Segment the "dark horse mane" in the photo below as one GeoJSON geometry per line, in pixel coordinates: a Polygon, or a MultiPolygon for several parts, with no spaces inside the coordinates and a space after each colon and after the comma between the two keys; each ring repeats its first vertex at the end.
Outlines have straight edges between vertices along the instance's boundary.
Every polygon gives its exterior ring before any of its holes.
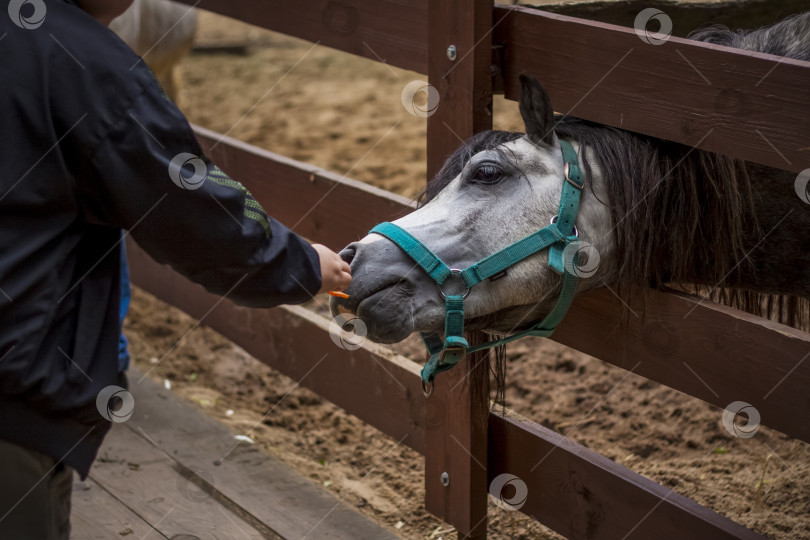
{"type": "Polygon", "coordinates": [[[562,117],[556,129],[558,136],[575,140],[589,149],[607,181],[608,204],[613,220],[613,238],[619,257],[616,283],[622,296],[640,295],[643,301],[647,287],[678,290],[701,295],[718,302],[798,328],[808,328],[810,304],[806,298],[777,294],[766,287],[741,288],[737,285],[745,274],[757,273],[748,255],[755,240],[764,237],[757,217],[750,165],[743,161],[694,148],[572,118],[562,117]]]}
{"type": "MultiPolygon", "coordinates": [[[[606,181],[608,204],[613,221],[613,239],[619,256],[616,284],[625,300],[635,295],[644,299],[647,288],[672,289],[703,295],[715,301],[798,328],[807,329],[810,324],[810,299],[781,295],[773,289],[736,286],[742,275],[756,273],[746,252],[754,240],[763,236],[758,222],[750,173],[764,168],[738,159],[568,116],[556,116],[554,130],[559,137],[574,140],[590,150],[606,181]]],[[[790,17],[766,29],[735,32],[720,26],[704,28],[692,34],[693,39],[745,49],[810,60],[810,16],[810,12],[790,17]]],[[[493,130],[475,134],[449,158],[418,199],[421,206],[432,199],[458,174],[473,155],[484,150],[502,150],[502,145],[524,135],[520,133],[493,130]]],[[[787,174],[769,168],[765,174],[787,174]]],[[[514,160],[513,156],[502,154],[503,159],[514,160]]]]}
{"type": "MultiPolygon", "coordinates": [[[[679,144],[567,116],[557,116],[555,131],[559,137],[575,141],[587,148],[606,179],[607,201],[613,221],[612,235],[619,258],[615,283],[621,296],[629,301],[630,296],[644,296],[648,288],[677,290],[706,295],[712,300],[795,327],[807,327],[810,302],[806,299],[734,287],[746,267],[746,240],[763,236],[756,218],[752,187],[746,162],[679,144]]],[[[419,197],[420,206],[431,200],[460,173],[465,163],[476,153],[487,150],[501,150],[503,159],[515,160],[501,145],[521,137],[523,133],[492,130],[475,134],[448,159],[419,197]]],[[[585,170],[589,181],[592,171],[585,170]]]]}

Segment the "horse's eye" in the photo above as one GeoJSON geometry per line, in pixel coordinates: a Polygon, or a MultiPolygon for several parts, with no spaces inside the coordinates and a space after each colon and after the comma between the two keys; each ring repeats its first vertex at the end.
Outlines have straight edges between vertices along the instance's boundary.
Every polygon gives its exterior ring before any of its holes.
{"type": "Polygon", "coordinates": [[[494,164],[486,163],[477,167],[470,177],[470,179],[477,183],[486,184],[494,184],[501,180],[503,176],[502,170],[494,164]]]}

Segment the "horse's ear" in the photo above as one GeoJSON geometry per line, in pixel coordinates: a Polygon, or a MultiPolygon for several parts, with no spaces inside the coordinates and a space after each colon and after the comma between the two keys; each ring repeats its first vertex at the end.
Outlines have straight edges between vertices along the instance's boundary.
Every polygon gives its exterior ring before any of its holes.
{"type": "Polygon", "coordinates": [[[519,106],[520,112],[524,122],[526,132],[532,142],[551,146],[555,145],[554,122],[554,114],[548,93],[542,85],[533,77],[521,74],[520,79],[522,89],[519,106]]]}

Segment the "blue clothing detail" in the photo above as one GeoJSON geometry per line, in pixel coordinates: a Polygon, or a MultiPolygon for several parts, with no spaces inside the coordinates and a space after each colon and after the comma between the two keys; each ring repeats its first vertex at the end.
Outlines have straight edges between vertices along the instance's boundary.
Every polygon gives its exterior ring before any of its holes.
{"type": "Polygon", "coordinates": [[[123,322],[129,307],[131,295],[130,283],[126,251],[126,246],[122,240],[121,247],[121,271],[120,300],[120,313],[119,320],[120,330],[118,346],[118,364],[120,372],[126,371],[129,365],[130,357],[127,347],[128,343],[123,331],[123,322]]]}

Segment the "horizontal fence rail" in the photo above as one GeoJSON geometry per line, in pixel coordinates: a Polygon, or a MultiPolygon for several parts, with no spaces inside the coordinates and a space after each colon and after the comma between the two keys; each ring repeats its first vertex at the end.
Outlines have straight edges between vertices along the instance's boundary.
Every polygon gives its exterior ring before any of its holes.
{"type": "Polygon", "coordinates": [[[579,296],[551,339],[722,408],[736,401],[745,401],[755,406],[761,415],[762,423],[793,437],[810,443],[810,361],[810,334],[736,310],[692,297],[649,290],[645,313],[639,304],[631,305],[637,313],[624,327],[618,324],[624,313],[622,303],[608,290],[600,289],[579,296]]]}
{"type": "Polygon", "coordinates": [[[644,43],[633,29],[512,6],[495,8],[494,42],[505,46],[504,87],[506,98],[518,100],[520,91],[518,76],[525,72],[537,76],[548,90],[556,110],[592,121],[799,173],[810,164],[810,63],[672,37],[660,45],[644,43]]]}
{"type": "Polygon", "coordinates": [[[521,511],[568,538],[609,539],[625,538],[650,539],[688,538],[692,540],[759,539],[764,537],[688,499],[541,425],[508,412],[504,416],[491,412],[489,416],[489,449],[488,472],[491,480],[500,474],[512,474],[526,482],[529,494],[521,511]]]}
{"type": "MultiPolygon", "coordinates": [[[[556,109],[585,119],[795,172],[810,168],[810,63],[671,37],[659,46],[644,43],[633,29],[516,6],[495,6],[493,16],[493,44],[502,49],[504,89],[507,99],[519,99],[518,74],[533,74],[547,87],[556,109]]],[[[427,74],[427,0],[346,0],[342,2],[319,0],[292,2],[257,0],[232,1],[204,0],[197,6],[228,16],[377,61],[427,74]]],[[[459,62],[470,61],[467,50],[458,50],[459,62]]]]}
{"type": "Polygon", "coordinates": [[[402,68],[427,74],[427,58],[428,38],[426,21],[428,11],[427,0],[300,0],[296,1],[280,0],[177,0],[185,3],[275,31],[402,68]]]}
{"type": "Polygon", "coordinates": [[[244,308],[217,297],[173,271],[170,267],[156,263],[135,243],[129,239],[127,246],[131,277],[136,285],[194,317],[202,318],[202,323],[216,330],[256,358],[308,388],[400,442],[423,454],[425,450],[422,408],[425,404],[421,389],[418,364],[367,342],[361,349],[349,350],[338,347],[328,333],[330,321],[302,307],[284,306],[269,310],[244,308]]]}

